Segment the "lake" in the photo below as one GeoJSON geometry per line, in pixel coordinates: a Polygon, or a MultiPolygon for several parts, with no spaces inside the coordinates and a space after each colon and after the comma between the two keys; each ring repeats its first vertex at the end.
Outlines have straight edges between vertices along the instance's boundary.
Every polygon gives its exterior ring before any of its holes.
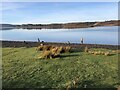
{"type": "Polygon", "coordinates": [[[2,37],[0,37],[1,40],[5,40],[22,41],[37,41],[38,39],[38,37],[41,41],[50,42],[68,42],[68,41],[72,43],[80,43],[80,39],[82,38],[84,39],[84,43],[91,44],[105,44],[118,45],[118,35],[119,29],[118,31],[118,26],[112,26],[108,27],[109,26],[105,27],[97,27],[87,28],[71,29],[39,29],[41,30],[37,29],[30,29],[32,30],[24,29],[20,29],[4,30],[0,30],[0,33],[2,33],[2,37]]]}

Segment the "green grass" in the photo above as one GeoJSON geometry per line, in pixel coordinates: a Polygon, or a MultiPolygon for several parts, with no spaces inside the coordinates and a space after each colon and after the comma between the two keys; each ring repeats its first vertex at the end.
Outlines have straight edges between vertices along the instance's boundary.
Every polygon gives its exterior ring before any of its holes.
{"type": "MultiPolygon", "coordinates": [[[[75,87],[74,82],[75,81],[77,82],[76,87],[97,87],[97,88],[101,87],[105,88],[106,87],[118,87],[119,84],[118,79],[118,55],[116,54],[112,54],[111,56],[99,55],[94,55],[83,52],[75,52],[62,54],[60,57],[52,59],[38,59],[39,55],[43,52],[39,51],[35,51],[36,47],[31,48],[27,48],[24,47],[20,48],[2,48],[2,57],[3,77],[2,75],[3,82],[3,87],[6,88],[25,88],[23,87],[30,88],[67,88],[68,86],[73,88],[75,87]]],[[[98,50],[106,51],[108,50],[107,49],[95,49],[93,50],[100,51],[98,50]]],[[[110,51],[111,53],[111,49],[107,51],[110,51]]]]}

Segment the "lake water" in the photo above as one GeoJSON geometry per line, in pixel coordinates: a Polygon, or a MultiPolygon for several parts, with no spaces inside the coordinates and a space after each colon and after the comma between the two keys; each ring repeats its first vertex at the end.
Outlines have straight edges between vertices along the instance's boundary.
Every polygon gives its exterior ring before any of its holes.
{"type": "Polygon", "coordinates": [[[1,30],[0,33],[2,33],[2,37],[0,37],[1,40],[6,40],[23,41],[37,41],[38,37],[41,41],[42,40],[46,42],[66,42],[70,41],[72,43],[80,43],[80,38],[83,38],[84,39],[84,43],[95,44],[108,44],[117,45],[118,43],[118,35],[119,29],[118,31],[118,26],[114,26],[110,27],[98,27],[88,28],[72,29],[40,29],[42,30],[34,29],[30,30],[24,29],[19,29],[5,30],[1,30]]]}

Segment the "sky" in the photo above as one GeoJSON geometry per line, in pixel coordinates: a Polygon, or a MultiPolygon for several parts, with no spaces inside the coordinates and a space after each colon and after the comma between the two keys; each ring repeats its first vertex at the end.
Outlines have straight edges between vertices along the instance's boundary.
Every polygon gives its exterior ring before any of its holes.
{"type": "Polygon", "coordinates": [[[0,8],[0,10],[2,13],[2,20],[0,20],[0,23],[13,24],[31,24],[29,23],[36,24],[42,24],[59,23],[77,22],[87,22],[100,21],[113,20],[117,20],[118,18],[118,3],[116,2],[5,2],[3,3],[2,4],[2,8],[0,8]]]}

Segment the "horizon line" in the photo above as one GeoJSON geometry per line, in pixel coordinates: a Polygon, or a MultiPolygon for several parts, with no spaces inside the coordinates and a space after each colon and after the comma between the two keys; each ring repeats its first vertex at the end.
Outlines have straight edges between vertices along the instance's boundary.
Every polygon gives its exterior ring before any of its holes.
{"type": "Polygon", "coordinates": [[[1,24],[7,24],[16,25],[29,24],[44,24],[42,25],[47,24],[63,24],[76,23],[80,23],[93,22],[100,22],[113,21],[119,21],[119,18],[118,20],[114,19],[115,20],[105,20],[93,21],[80,21],[82,22],[74,21],[61,23],[57,22],[59,23],[25,23],[19,24],[15,23],[17,24],[12,23],[14,24],[10,23],[0,23],[1,24]]]}

